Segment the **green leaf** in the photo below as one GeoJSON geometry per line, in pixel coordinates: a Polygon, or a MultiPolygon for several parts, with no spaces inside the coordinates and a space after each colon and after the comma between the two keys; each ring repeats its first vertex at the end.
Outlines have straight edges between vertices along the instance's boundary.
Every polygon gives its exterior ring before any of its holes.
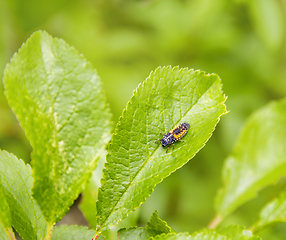
{"type": "Polygon", "coordinates": [[[152,215],[149,222],[147,223],[146,228],[148,231],[152,233],[152,236],[161,235],[159,234],[175,232],[173,229],[168,226],[167,222],[164,221],[159,218],[158,211],[156,210],[152,215]]]}
{"type": "Polygon", "coordinates": [[[114,225],[140,205],[149,197],[156,185],[177,169],[181,167],[199,151],[210,137],[221,115],[226,113],[224,102],[226,98],[222,93],[220,78],[215,74],[206,74],[202,71],[165,67],[159,67],[137,88],[122,115],[117,125],[108,150],[107,160],[101,181],[101,187],[99,191],[97,206],[98,222],[98,233],[109,228],[114,225]],[[184,138],[185,142],[179,142],[166,153],[166,149],[155,143],[159,136],[160,132],[166,132],[182,122],[187,122],[191,125],[189,131],[184,138]]]}
{"type": "Polygon", "coordinates": [[[9,104],[15,113],[33,148],[32,156],[33,174],[35,180],[33,190],[34,197],[39,204],[47,221],[52,224],[60,220],[80,193],[95,167],[97,160],[102,153],[105,145],[109,141],[110,123],[110,114],[105,101],[99,77],[91,65],[77,51],[62,40],[50,36],[45,32],[39,31],[34,33],[13,57],[4,72],[5,93],[9,104]]]}
{"type": "Polygon", "coordinates": [[[11,220],[13,228],[18,232],[21,237],[25,240],[44,239],[46,232],[48,226],[41,212],[39,207],[36,203],[32,197],[31,193],[31,189],[33,184],[32,171],[29,165],[25,165],[23,161],[18,159],[12,154],[10,154],[4,151],[0,151],[0,184],[2,185],[5,198],[9,206],[11,214],[11,220]]]}
{"type": "Polygon", "coordinates": [[[266,227],[270,225],[274,225],[279,223],[286,222],[286,190],[284,190],[280,195],[280,196],[272,201],[263,208],[260,214],[260,220],[255,224],[253,228],[255,232],[259,231],[266,227]]]}
{"type": "Polygon", "coordinates": [[[158,215],[158,211],[155,211],[152,215],[149,222],[147,224],[145,228],[143,227],[135,227],[126,229],[124,228],[119,230],[118,232],[119,240],[137,240],[135,239],[142,240],[146,240],[157,235],[164,234],[172,232],[176,232],[168,226],[166,222],[160,219],[158,215]]]}
{"type": "MultiPolygon", "coordinates": [[[[86,227],[78,226],[71,225],[71,226],[62,225],[58,227],[57,226],[55,227],[54,228],[51,240],[91,240],[95,232],[96,231],[90,230],[86,227]]],[[[103,240],[105,238],[103,236],[99,236],[101,237],[97,239],[99,240],[103,240]]]]}
{"type": "Polygon", "coordinates": [[[223,236],[213,233],[199,233],[195,235],[192,236],[187,233],[168,233],[170,234],[165,234],[159,235],[150,239],[159,240],[227,240],[227,237],[223,236]]]}
{"type": "Polygon", "coordinates": [[[236,240],[261,240],[261,238],[256,236],[253,236],[251,231],[245,230],[245,227],[239,226],[229,226],[229,227],[217,229],[204,229],[203,231],[199,232],[189,235],[186,233],[173,233],[165,235],[166,234],[159,235],[151,239],[162,240],[160,239],[173,240],[229,240],[227,239],[236,240]]]}
{"type": "Polygon", "coordinates": [[[251,231],[245,229],[245,227],[243,226],[232,225],[224,228],[212,229],[206,229],[202,232],[207,233],[216,233],[227,237],[227,239],[236,240],[260,240],[261,238],[253,235],[251,231]]]}
{"type": "Polygon", "coordinates": [[[124,228],[119,230],[118,233],[118,240],[148,240],[150,237],[155,236],[144,227],[133,227],[135,228],[130,228],[126,229],[124,228]]]}
{"type": "Polygon", "coordinates": [[[216,207],[219,214],[224,217],[249,200],[255,197],[259,190],[270,184],[274,183],[282,176],[286,174],[286,99],[276,102],[272,102],[256,112],[250,117],[246,124],[231,155],[226,160],[223,170],[223,177],[224,187],[220,190],[216,199],[216,207]]]}

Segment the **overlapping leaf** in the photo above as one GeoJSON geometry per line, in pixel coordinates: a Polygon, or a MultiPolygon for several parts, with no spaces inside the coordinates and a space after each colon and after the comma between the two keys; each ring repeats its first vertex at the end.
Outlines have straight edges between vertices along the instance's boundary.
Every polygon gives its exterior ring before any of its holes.
{"type": "Polygon", "coordinates": [[[168,226],[166,222],[160,219],[156,210],[152,215],[149,222],[147,223],[146,227],[136,227],[125,229],[119,229],[118,234],[119,240],[137,240],[135,239],[142,240],[148,240],[149,238],[157,236],[157,235],[170,233],[175,231],[168,226]]]}
{"type": "Polygon", "coordinates": [[[227,159],[223,169],[223,176],[224,186],[220,191],[216,200],[216,205],[218,213],[223,216],[226,216],[238,207],[256,196],[259,190],[270,184],[274,183],[282,176],[286,174],[286,99],[276,102],[272,102],[252,115],[245,126],[235,148],[232,153],[227,159]]]}
{"type": "Polygon", "coordinates": [[[15,156],[4,151],[0,151],[0,184],[2,185],[5,198],[9,206],[11,214],[11,222],[13,227],[19,234],[24,240],[29,240],[44,239],[46,234],[47,224],[41,212],[39,207],[36,203],[32,197],[31,189],[33,184],[32,171],[30,165],[25,165],[22,160],[18,160],[15,156]]]}
{"type": "Polygon", "coordinates": [[[284,190],[280,195],[279,197],[275,199],[263,208],[260,214],[260,219],[254,226],[254,230],[255,232],[260,230],[266,227],[267,226],[277,224],[282,222],[286,222],[286,190],[284,190]]]}
{"type": "MultiPolygon", "coordinates": [[[[77,226],[72,226],[74,225],[68,226],[62,225],[58,227],[56,227],[54,228],[51,240],[91,240],[93,235],[94,235],[94,231],[93,230],[89,230],[87,227],[77,226]]],[[[102,236],[97,240],[102,240],[105,238],[102,236]]]]}
{"type": "Polygon", "coordinates": [[[220,78],[215,74],[206,74],[200,71],[167,67],[159,67],[138,87],[123,113],[117,125],[109,148],[103,176],[97,202],[98,226],[98,233],[114,225],[148,198],[156,185],[178,168],[182,166],[198,152],[210,137],[221,115],[226,113],[224,102],[226,97],[222,94],[220,78]],[[182,122],[187,122],[191,125],[189,131],[184,138],[185,142],[177,142],[174,149],[169,149],[168,153],[158,144],[153,143],[160,137],[159,132],[166,132],[182,122]]]}
{"type": "Polygon", "coordinates": [[[147,224],[146,229],[150,232],[151,232],[153,236],[159,235],[165,233],[170,233],[175,231],[170,227],[168,226],[167,222],[164,221],[159,218],[158,211],[155,211],[152,215],[149,222],[147,224]]]}
{"type": "Polygon", "coordinates": [[[96,162],[109,138],[110,124],[110,115],[102,92],[100,80],[96,72],[88,62],[71,47],[62,40],[50,36],[45,32],[39,31],[34,33],[13,57],[10,64],[6,68],[4,74],[5,93],[9,104],[15,113],[33,148],[32,161],[35,181],[33,191],[34,197],[40,205],[46,220],[51,224],[57,222],[66,212],[83,188],[95,166],[96,162]]]}

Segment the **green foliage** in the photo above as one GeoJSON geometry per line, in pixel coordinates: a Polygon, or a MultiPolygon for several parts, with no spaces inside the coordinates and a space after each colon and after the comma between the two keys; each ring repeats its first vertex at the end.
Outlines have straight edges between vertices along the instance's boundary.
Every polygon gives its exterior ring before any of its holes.
{"type": "Polygon", "coordinates": [[[137,88],[122,115],[117,125],[108,149],[107,160],[101,181],[101,187],[98,193],[97,211],[98,217],[98,233],[108,229],[130,213],[149,197],[155,186],[174,171],[182,166],[198,152],[210,137],[221,115],[226,113],[224,102],[225,98],[221,90],[221,82],[217,75],[192,70],[167,67],[159,67],[137,88]],[[189,133],[184,137],[185,143],[176,143],[175,149],[170,149],[168,153],[158,144],[154,143],[160,132],[166,132],[181,122],[188,122],[190,126],[189,133]]]}
{"type": "Polygon", "coordinates": [[[110,123],[110,115],[103,95],[99,78],[89,62],[61,39],[53,38],[46,33],[40,31],[33,34],[13,57],[10,64],[6,68],[4,74],[5,93],[9,104],[15,113],[33,148],[32,157],[33,173],[35,181],[32,194],[39,204],[46,219],[51,225],[62,218],[82,190],[103,151],[105,145],[109,139],[110,123]]]}
{"type": "Polygon", "coordinates": [[[262,0],[253,0],[248,2],[249,6],[249,10],[251,11],[252,20],[255,28],[258,34],[263,40],[268,47],[276,51],[280,49],[282,44],[285,25],[285,22],[283,22],[283,13],[280,5],[277,0],[272,1],[262,0]]]}
{"type": "Polygon", "coordinates": [[[151,239],[157,240],[161,239],[172,240],[229,240],[227,239],[236,240],[261,240],[261,238],[251,235],[253,234],[249,231],[244,229],[244,227],[238,226],[230,226],[228,227],[219,229],[211,230],[203,230],[202,232],[198,232],[191,235],[189,235],[186,233],[173,233],[165,235],[166,234],[159,235],[151,239]]]}
{"type": "MultiPolygon", "coordinates": [[[[68,226],[62,225],[58,227],[56,227],[54,228],[51,240],[85,240],[89,239],[90,240],[94,234],[94,231],[90,230],[86,227],[74,226],[68,226]]],[[[102,240],[105,238],[102,236],[97,240],[102,240]]]]}
{"type": "Polygon", "coordinates": [[[202,231],[205,233],[211,233],[216,234],[214,233],[227,237],[227,239],[236,240],[259,240],[262,238],[255,236],[253,236],[251,231],[245,229],[245,227],[234,225],[229,226],[224,228],[221,228],[209,230],[210,229],[202,231]]]}
{"type": "Polygon", "coordinates": [[[169,227],[166,222],[160,219],[158,213],[158,211],[155,211],[151,217],[149,222],[147,223],[146,228],[148,232],[152,233],[153,236],[159,235],[165,233],[170,233],[175,231],[169,227]]]}
{"type": "Polygon", "coordinates": [[[125,229],[120,229],[118,232],[118,240],[147,240],[151,237],[157,235],[153,235],[144,227],[135,227],[133,228],[125,229]]]}
{"type": "MultiPolygon", "coordinates": [[[[32,197],[31,190],[33,183],[32,171],[30,165],[25,165],[23,161],[18,159],[12,154],[8,153],[4,151],[0,151],[0,183],[2,187],[5,198],[9,206],[11,213],[11,222],[13,227],[19,234],[24,240],[44,239],[46,232],[47,224],[41,212],[39,207],[36,203],[32,197]]],[[[6,222],[7,225],[10,222],[6,222]]]]}
{"type": "Polygon", "coordinates": [[[267,227],[268,225],[272,225],[280,223],[286,221],[286,188],[280,195],[280,196],[272,201],[263,208],[260,214],[260,219],[254,226],[254,231],[256,232],[262,229],[267,227]]]}
{"type": "Polygon", "coordinates": [[[286,99],[276,102],[272,102],[253,114],[247,122],[232,153],[227,159],[223,168],[223,176],[224,186],[220,191],[216,200],[217,212],[224,217],[232,212],[247,201],[255,197],[259,190],[270,184],[274,183],[282,176],[286,174],[286,99]]]}
{"type": "Polygon", "coordinates": [[[158,215],[158,211],[155,211],[152,215],[149,222],[147,223],[146,227],[135,227],[127,229],[124,228],[119,230],[118,233],[119,240],[137,240],[135,239],[142,240],[148,240],[149,238],[157,236],[157,235],[170,233],[175,231],[168,226],[166,222],[160,219],[158,215]]]}

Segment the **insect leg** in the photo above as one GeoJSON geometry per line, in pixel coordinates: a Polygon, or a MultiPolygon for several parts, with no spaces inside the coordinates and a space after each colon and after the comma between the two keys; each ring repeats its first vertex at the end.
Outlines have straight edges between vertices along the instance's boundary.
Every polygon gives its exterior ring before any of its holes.
{"type": "Polygon", "coordinates": [[[166,152],[167,154],[169,147],[168,145],[166,152]]]}
{"type": "Polygon", "coordinates": [[[173,150],[174,148],[174,144],[172,144],[173,146],[173,150]]]}
{"type": "Polygon", "coordinates": [[[161,141],[161,139],[159,139],[156,141],[154,142],[157,143],[159,141],[161,141]]]}

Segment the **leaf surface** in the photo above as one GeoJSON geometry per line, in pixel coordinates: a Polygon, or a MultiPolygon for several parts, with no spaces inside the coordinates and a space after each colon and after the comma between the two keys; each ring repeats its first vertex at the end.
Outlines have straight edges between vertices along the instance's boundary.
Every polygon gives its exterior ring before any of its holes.
{"type": "Polygon", "coordinates": [[[11,226],[11,218],[10,209],[8,203],[6,202],[5,195],[4,195],[1,182],[0,183],[0,239],[6,240],[10,240],[9,235],[10,234],[12,234],[14,238],[15,237],[11,226]]]}
{"type": "Polygon", "coordinates": [[[98,232],[108,229],[130,213],[149,197],[155,186],[174,171],[181,167],[199,151],[210,137],[221,115],[226,113],[224,102],[226,97],[222,94],[220,78],[215,74],[206,74],[202,71],[165,67],[159,67],[137,88],[122,115],[117,125],[108,149],[107,161],[105,165],[97,202],[98,225],[98,232]],[[189,131],[183,139],[186,142],[178,142],[166,154],[166,149],[155,143],[161,133],[165,133],[177,125],[187,121],[190,125],[189,131]]]}
{"type": "Polygon", "coordinates": [[[174,230],[170,227],[168,226],[167,222],[160,219],[158,213],[158,211],[155,211],[152,215],[149,221],[146,226],[146,229],[150,232],[151,232],[153,236],[160,235],[160,234],[174,232],[174,230]]]}
{"type": "Polygon", "coordinates": [[[218,234],[212,233],[199,233],[195,235],[192,235],[192,236],[187,233],[168,233],[170,234],[165,234],[159,235],[153,238],[150,238],[150,240],[152,239],[157,240],[228,240],[226,236],[222,236],[218,234]]]}
{"type": "MultiPolygon", "coordinates": [[[[70,226],[62,225],[58,227],[57,226],[55,227],[54,228],[51,240],[91,240],[95,232],[92,230],[90,230],[86,227],[72,225],[70,226]]],[[[105,237],[101,236],[97,239],[99,240],[103,240],[104,238],[105,237]]]]}
{"type": "Polygon", "coordinates": [[[13,57],[4,72],[5,93],[8,101],[33,148],[32,157],[33,173],[35,181],[33,189],[33,196],[39,204],[47,221],[52,224],[60,220],[80,193],[95,167],[97,161],[109,139],[110,125],[110,114],[103,94],[99,77],[91,65],[72,47],[60,39],[53,38],[45,32],[39,31],[34,33],[13,57]]]}
{"type": "Polygon", "coordinates": [[[119,230],[118,233],[118,240],[148,240],[150,237],[155,236],[144,227],[135,227],[126,229],[124,228],[119,230]]]}
{"type": "Polygon", "coordinates": [[[260,214],[260,218],[258,222],[254,225],[254,232],[256,232],[270,225],[273,225],[284,222],[286,221],[286,190],[284,190],[280,195],[280,196],[272,201],[263,208],[260,214]]]}
{"type": "Polygon", "coordinates": [[[251,231],[247,230],[246,230],[244,226],[232,225],[224,228],[210,229],[206,229],[202,231],[205,233],[214,233],[219,234],[223,236],[227,237],[227,239],[236,240],[261,240],[261,238],[253,235],[251,231]]]}
{"type": "Polygon", "coordinates": [[[231,155],[226,160],[223,169],[223,177],[224,187],[220,190],[216,199],[216,204],[217,212],[224,217],[249,200],[255,197],[260,190],[266,186],[274,183],[282,176],[286,174],[286,99],[276,102],[272,102],[256,112],[250,117],[246,124],[231,155]]]}
{"type": "Polygon", "coordinates": [[[168,226],[166,222],[160,219],[158,215],[158,211],[155,211],[152,215],[148,223],[147,223],[146,227],[134,227],[126,229],[124,228],[119,230],[118,233],[119,240],[137,240],[135,239],[142,240],[147,240],[151,237],[154,237],[161,234],[166,234],[172,232],[176,232],[168,226]]]}
{"type": "Polygon", "coordinates": [[[2,186],[4,195],[7,202],[9,206],[11,214],[11,222],[13,227],[19,234],[24,240],[44,239],[48,225],[45,220],[41,212],[39,207],[35,201],[32,197],[31,189],[33,184],[33,180],[31,167],[27,164],[27,165],[21,160],[17,159],[13,154],[8,153],[4,151],[0,151],[0,183],[2,186]]]}

